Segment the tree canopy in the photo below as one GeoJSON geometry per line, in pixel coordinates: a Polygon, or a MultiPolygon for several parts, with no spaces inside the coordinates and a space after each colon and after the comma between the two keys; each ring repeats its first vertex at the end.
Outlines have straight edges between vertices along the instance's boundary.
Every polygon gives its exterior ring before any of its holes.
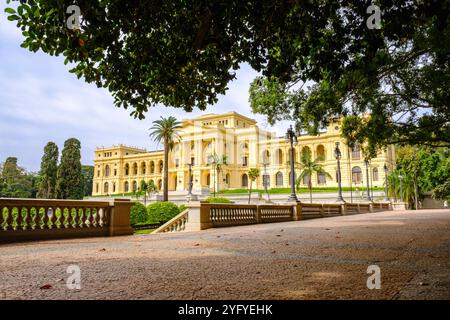
{"type": "Polygon", "coordinates": [[[250,97],[253,111],[267,115],[270,123],[283,119],[295,120],[297,131],[316,133],[335,117],[350,116],[343,121],[342,132],[349,138],[368,142],[371,150],[388,143],[419,143],[433,145],[450,144],[449,109],[450,4],[447,0],[424,1],[375,0],[381,11],[380,28],[369,28],[368,22],[373,13],[370,9],[372,1],[325,0],[301,1],[263,0],[259,1],[140,1],[34,0],[21,2],[17,9],[7,8],[10,20],[16,21],[25,38],[22,46],[32,51],[41,50],[52,55],[64,55],[67,63],[73,63],[72,73],[111,91],[117,107],[132,108],[132,116],[143,118],[148,108],[160,103],[190,111],[197,107],[202,110],[218,101],[218,94],[224,94],[241,62],[247,63],[263,74],[252,83],[250,97]],[[80,28],[67,29],[67,20],[74,17],[66,8],[76,4],[81,10],[80,28]],[[351,117],[371,113],[366,119],[351,117]]]}

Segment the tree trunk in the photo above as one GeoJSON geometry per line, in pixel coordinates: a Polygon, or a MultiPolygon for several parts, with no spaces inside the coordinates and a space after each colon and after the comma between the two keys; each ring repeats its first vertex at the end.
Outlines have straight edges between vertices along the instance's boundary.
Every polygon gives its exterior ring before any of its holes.
{"type": "Polygon", "coordinates": [[[221,169],[217,168],[217,183],[216,181],[217,185],[217,189],[216,192],[219,193],[219,187],[220,177],[219,179],[220,175],[220,170],[221,169]]]}
{"type": "Polygon", "coordinates": [[[252,180],[250,180],[249,196],[248,203],[249,204],[250,204],[251,198],[252,184],[252,180]]]}
{"type": "Polygon", "coordinates": [[[165,139],[164,142],[164,169],[163,188],[163,201],[168,201],[168,163],[169,145],[167,139],[165,139]]]}
{"type": "Polygon", "coordinates": [[[308,185],[310,193],[310,203],[312,203],[312,184],[310,180],[308,183],[308,185]]]}

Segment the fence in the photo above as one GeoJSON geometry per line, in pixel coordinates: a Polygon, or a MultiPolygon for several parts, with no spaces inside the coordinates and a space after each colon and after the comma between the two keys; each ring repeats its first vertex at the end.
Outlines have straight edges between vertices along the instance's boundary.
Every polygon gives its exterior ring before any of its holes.
{"type": "Polygon", "coordinates": [[[192,231],[218,227],[236,226],[263,223],[280,222],[345,215],[387,210],[391,209],[389,203],[358,203],[328,204],[317,204],[301,203],[281,205],[222,204],[200,203],[202,204],[191,205],[186,213],[181,214],[165,224],[154,232],[187,231],[192,231]]]}
{"type": "Polygon", "coordinates": [[[0,198],[0,242],[11,242],[31,240],[41,240],[63,238],[128,235],[133,233],[130,223],[130,211],[132,204],[129,200],[119,199],[112,201],[53,200],[0,198]]]}

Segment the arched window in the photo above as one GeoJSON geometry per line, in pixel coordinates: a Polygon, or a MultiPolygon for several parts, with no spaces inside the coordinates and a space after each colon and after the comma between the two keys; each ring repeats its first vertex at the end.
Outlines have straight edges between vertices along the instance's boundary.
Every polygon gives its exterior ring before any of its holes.
{"type": "Polygon", "coordinates": [[[146,164],[147,163],[143,162],[141,164],[141,174],[144,175],[146,174],[146,164]]]}
{"type": "Polygon", "coordinates": [[[117,176],[117,169],[114,169],[114,176],[117,176]]]}
{"type": "Polygon", "coordinates": [[[248,178],[247,174],[243,174],[242,177],[242,184],[241,182],[242,187],[248,187],[248,178]]]}
{"type": "Polygon", "coordinates": [[[276,175],[275,179],[276,181],[276,186],[283,186],[283,176],[282,172],[277,172],[276,175]]]}
{"type": "Polygon", "coordinates": [[[373,181],[378,181],[379,177],[378,174],[378,168],[373,168],[373,181]]]}
{"type": "Polygon", "coordinates": [[[323,185],[326,184],[326,175],[323,173],[318,173],[317,176],[317,181],[319,185],[323,185]]]}
{"type": "Polygon", "coordinates": [[[133,181],[132,188],[132,192],[136,192],[137,190],[137,182],[135,181],[133,181]]]}
{"type": "Polygon", "coordinates": [[[161,190],[162,188],[162,180],[160,180],[162,179],[158,180],[158,185],[157,186],[158,190],[161,190]]]}
{"type": "Polygon", "coordinates": [[[110,169],[109,165],[106,165],[105,168],[105,175],[107,178],[110,174],[110,169]]]}
{"type": "Polygon", "coordinates": [[[104,185],[104,193],[106,193],[106,195],[109,191],[109,186],[108,182],[105,182],[104,185]]]}
{"type": "Polygon", "coordinates": [[[153,174],[155,173],[155,165],[154,161],[151,161],[150,164],[150,173],[153,174]]]}
{"type": "Polygon", "coordinates": [[[96,193],[100,192],[99,191],[99,185],[97,182],[96,187],[96,193]]]}
{"type": "Polygon", "coordinates": [[[226,175],[225,181],[226,180],[225,182],[227,182],[225,183],[229,185],[230,183],[230,175],[228,172],[226,175]]]}
{"type": "Polygon", "coordinates": [[[206,178],[206,182],[207,186],[210,186],[211,183],[210,174],[207,174],[206,178]]]}
{"type": "Polygon", "coordinates": [[[277,149],[276,153],[275,154],[276,160],[275,158],[276,164],[278,164],[279,165],[283,163],[283,153],[281,149],[277,149]]]}
{"type": "Polygon", "coordinates": [[[137,163],[134,163],[133,166],[133,175],[137,175],[138,173],[138,167],[137,163]]]}
{"type": "Polygon", "coordinates": [[[306,146],[302,148],[301,155],[302,159],[304,157],[306,157],[312,158],[312,153],[310,148],[306,146]]]}
{"type": "Polygon", "coordinates": [[[128,162],[125,166],[125,175],[128,176],[129,174],[129,168],[130,170],[128,162]]]}
{"type": "Polygon", "coordinates": [[[322,161],[326,159],[325,149],[323,145],[318,145],[316,149],[317,158],[321,160],[322,161]]]}
{"type": "Polygon", "coordinates": [[[129,183],[127,180],[124,184],[124,192],[128,192],[129,190],[129,183]]]}
{"type": "Polygon", "coordinates": [[[116,185],[113,181],[112,188],[112,192],[115,193],[116,191],[116,185]]]}
{"type": "Polygon", "coordinates": [[[361,168],[356,166],[352,168],[352,179],[353,183],[357,184],[362,183],[362,172],[361,168]]]}
{"type": "Polygon", "coordinates": [[[162,173],[163,171],[163,165],[164,167],[163,162],[161,159],[159,162],[159,166],[158,164],[159,168],[159,173],[162,173]]]}
{"type": "Polygon", "coordinates": [[[360,159],[361,155],[361,149],[359,145],[355,145],[354,147],[353,145],[352,152],[352,158],[353,160],[357,160],[360,159]]]}

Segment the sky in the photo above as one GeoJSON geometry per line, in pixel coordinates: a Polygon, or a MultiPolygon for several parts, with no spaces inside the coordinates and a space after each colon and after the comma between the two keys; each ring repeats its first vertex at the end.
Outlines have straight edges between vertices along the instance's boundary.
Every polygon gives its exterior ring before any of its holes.
{"type": "Polygon", "coordinates": [[[20,47],[23,37],[14,22],[8,21],[2,7],[0,10],[0,163],[10,156],[17,156],[19,165],[33,172],[38,172],[44,147],[48,141],[54,141],[62,151],[64,140],[74,137],[81,141],[82,149],[82,164],[93,165],[95,147],[107,147],[116,144],[123,144],[152,150],[161,149],[148,136],[151,123],[162,115],[167,116],[171,115],[180,120],[194,117],[207,113],[222,113],[234,111],[255,119],[261,128],[276,132],[279,136],[285,133],[288,124],[284,122],[278,124],[274,127],[269,127],[265,116],[252,114],[248,99],[250,82],[259,74],[244,63],[236,74],[237,79],[230,83],[228,92],[219,98],[219,103],[211,106],[205,111],[198,110],[188,113],[178,109],[161,106],[150,108],[145,120],[135,119],[129,115],[130,111],[114,107],[112,96],[107,90],[85,82],[67,71],[71,68],[63,64],[63,57],[54,57],[41,52],[33,53],[20,47]]]}

